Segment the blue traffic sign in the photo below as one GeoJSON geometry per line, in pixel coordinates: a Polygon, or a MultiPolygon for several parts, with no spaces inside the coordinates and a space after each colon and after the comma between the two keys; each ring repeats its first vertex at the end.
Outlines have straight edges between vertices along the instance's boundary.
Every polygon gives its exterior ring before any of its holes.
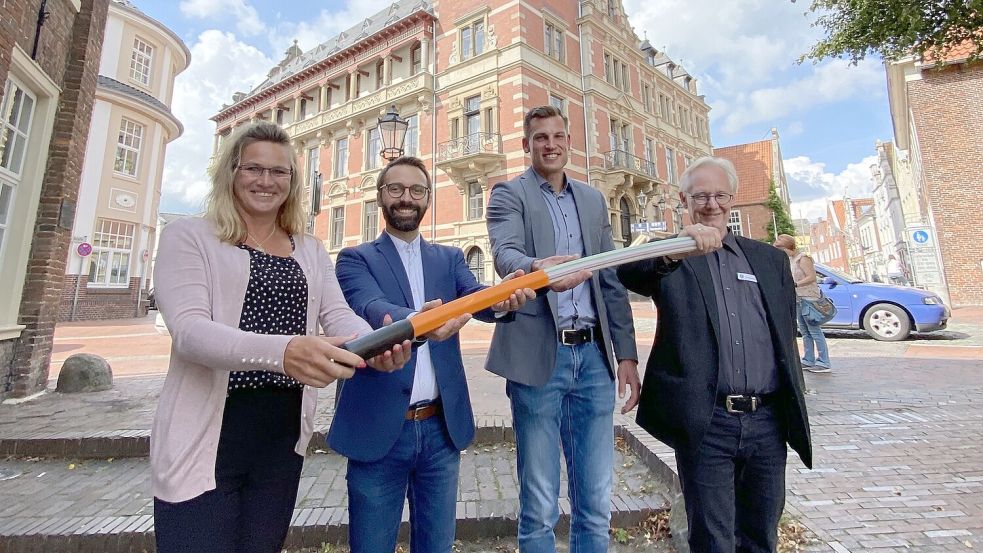
{"type": "Polygon", "coordinates": [[[923,230],[919,230],[912,233],[912,238],[916,243],[923,244],[927,243],[929,239],[929,236],[927,232],[923,230]]]}

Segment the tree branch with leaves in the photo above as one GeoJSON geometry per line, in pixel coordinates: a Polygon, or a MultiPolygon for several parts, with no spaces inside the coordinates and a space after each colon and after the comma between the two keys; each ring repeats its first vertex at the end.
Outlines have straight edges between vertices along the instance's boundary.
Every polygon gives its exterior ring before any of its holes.
{"type": "Polygon", "coordinates": [[[826,36],[798,61],[811,60],[815,62],[834,57],[846,58],[856,63],[873,53],[888,61],[895,61],[911,55],[943,62],[953,48],[971,45],[968,61],[975,61],[983,55],[983,0],[813,0],[808,10],[818,16],[813,25],[825,29],[826,36]]]}

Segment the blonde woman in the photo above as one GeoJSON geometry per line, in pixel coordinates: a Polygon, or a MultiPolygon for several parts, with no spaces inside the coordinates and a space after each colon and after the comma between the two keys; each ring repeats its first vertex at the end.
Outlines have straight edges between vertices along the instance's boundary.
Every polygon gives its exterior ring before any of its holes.
{"type": "Polygon", "coordinates": [[[796,296],[799,301],[797,314],[799,331],[802,336],[804,353],[801,363],[805,370],[816,373],[831,373],[831,366],[829,357],[828,346],[820,325],[810,324],[802,314],[802,299],[814,300],[820,298],[820,291],[813,261],[811,257],[798,250],[794,238],[786,234],[779,234],[773,245],[782,250],[789,256],[792,274],[795,285],[796,296]]]}
{"type": "Polygon", "coordinates": [[[157,550],[162,553],[208,551],[265,552],[280,551],[288,529],[296,497],[303,457],[312,434],[317,390],[358,370],[393,371],[409,360],[409,341],[367,361],[337,346],[372,329],[347,306],[337,281],[332,263],[321,242],[303,232],[306,224],[300,177],[288,135],[273,123],[256,122],[239,129],[223,146],[211,171],[212,185],[204,217],[189,217],[170,224],[163,233],[155,269],[155,299],[173,337],[169,368],[162,390],[151,436],[151,464],[157,550]],[[327,337],[318,337],[319,324],[327,337]]]}

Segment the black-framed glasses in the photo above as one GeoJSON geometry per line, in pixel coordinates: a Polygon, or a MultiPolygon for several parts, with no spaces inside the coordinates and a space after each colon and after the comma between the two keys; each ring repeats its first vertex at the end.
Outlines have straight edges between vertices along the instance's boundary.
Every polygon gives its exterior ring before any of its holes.
{"type": "Polygon", "coordinates": [[[289,180],[292,174],[291,168],[277,167],[265,167],[260,165],[250,164],[237,166],[237,169],[245,175],[257,179],[262,178],[265,172],[269,172],[271,178],[280,181],[289,180]]]}
{"type": "Polygon", "coordinates": [[[391,198],[397,199],[401,198],[406,190],[409,190],[410,196],[412,199],[419,200],[424,198],[427,194],[429,190],[429,187],[418,185],[406,186],[395,183],[379,186],[380,191],[384,189],[391,198]]]}
{"type": "Polygon", "coordinates": [[[709,194],[701,194],[689,195],[696,205],[701,206],[706,206],[712,197],[718,205],[724,205],[729,204],[734,197],[734,194],[726,193],[709,194]]]}

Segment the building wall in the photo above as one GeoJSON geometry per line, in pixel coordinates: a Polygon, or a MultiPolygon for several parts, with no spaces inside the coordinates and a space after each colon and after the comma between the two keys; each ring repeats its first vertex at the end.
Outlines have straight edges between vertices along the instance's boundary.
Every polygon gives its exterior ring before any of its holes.
{"type": "Polygon", "coordinates": [[[924,182],[935,226],[950,298],[953,306],[983,305],[983,242],[977,238],[977,229],[983,228],[983,213],[978,207],[980,153],[983,149],[983,62],[971,65],[955,64],[940,71],[928,66],[921,71],[920,78],[908,81],[908,95],[922,166],[924,182]]]}
{"type": "Polygon", "coordinates": [[[364,239],[364,203],[377,197],[374,184],[379,169],[366,169],[366,137],[382,110],[395,103],[401,116],[419,115],[419,156],[430,166],[435,186],[433,205],[420,228],[425,237],[463,248],[466,254],[478,247],[482,255],[484,281],[495,280],[483,210],[470,219],[468,205],[471,182],[480,188],[481,204],[486,207],[491,186],[525,172],[530,162],[522,147],[522,117],[527,110],[561,98],[572,138],[567,175],[589,182],[608,197],[615,241],[622,244],[621,201],[628,203],[627,222],[660,219],[655,206],[663,194],[670,202],[662,217],[671,220],[678,189],[673,185],[688,161],[712,151],[705,123],[709,108],[697,94],[695,80],[649,65],[619,3],[612,18],[607,13],[607,2],[583,1],[580,21],[577,3],[499,1],[433,2],[434,19],[424,15],[408,29],[388,30],[365,39],[345,62],[316,64],[290,81],[242,96],[216,116],[217,134],[225,137],[237,125],[256,117],[272,118],[276,107],[290,107],[298,94],[313,96],[327,83],[343,83],[356,67],[369,73],[371,82],[380,60],[394,68],[392,81],[377,90],[370,82],[358,99],[338,102],[300,122],[285,124],[299,152],[318,145],[324,195],[313,230],[333,254],[364,239]],[[604,54],[620,57],[629,71],[627,88],[606,82],[604,68],[604,54]],[[484,30],[484,50],[464,60],[463,29],[480,22],[484,30]],[[419,42],[432,57],[432,63],[424,63],[423,74],[409,78],[408,65],[411,48],[419,42]],[[612,117],[625,125],[630,144],[616,156],[609,152],[612,117]],[[333,179],[337,138],[348,137],[347,175],[333,179]],[[558,59],[545,50],[546,25],[562,33],[562,58],[558,59]],[[470,98],[476,98],[479,111],[478,141],[470,138],[465,123],[470,98]],[[332,238],[335,207],[344,207],[344,237],[338,244],[332,238]],[[673,101],[673,112],[663,117],[657,102],[660,93],[673,101]],[[651,201],[641,210],[636,197],[644,191],[651,201]],[[675,171],[670,175],[665,148],[671,148],[675,171]],[[424,83],[404,93],[404,87],[421,77],[424,83]],[[646,110],[642,94],[646,85],[652,97],[646,110]],[[651,157],[645,150],[646,136],[654,141],[651,157]]]}
{"type": "Polygon", "coordinates": [[[0,83],[16,78],[39,97],[25,158],[35,166],[21,174],[16,197],[18,223],[24,234],[6,236],[1,261],[5,284],[9,274],[13,285],[0,291],[0,325],[4,330],[0,331],[0,398],[27,396],[45,388],[47,381],[54,327],[57,317],[84,153],[108,5],[107,0],[57,0],[46,3],[48,18],[43,27],[35,65],[29,60],[40,1],[9,0],[4,5],[4,15],[0,19],[0,83]]]}

